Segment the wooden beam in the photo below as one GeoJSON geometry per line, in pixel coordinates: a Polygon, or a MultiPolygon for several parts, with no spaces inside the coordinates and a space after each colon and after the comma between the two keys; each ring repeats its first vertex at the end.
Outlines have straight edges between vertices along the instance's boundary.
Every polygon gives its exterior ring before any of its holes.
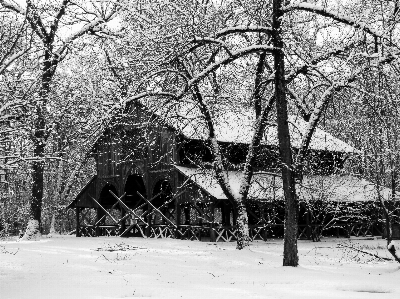
{"type": "Polygon", "coordinates": [[[177,228],[177,226],[171,221],[158,209],[148,200],[144,197],[138,192],[137,192],[139,196],[141,196],[149,205],[150,206],[154,209],[159,213],[161,217],[171,224],[174,228],[177,228]]]}
{"type": "MultiPolygon", "coordinates": [[[[186,191],[182,191],[176,195],[169,200],[167,201],[158,208],[159,209],[163,208],[165,206],[170,203],[185,192],[186,191]]],[[[149,211],[147,215],[150,215],[156,212],[154,210],[150,212],[149,211]]],[[[149,201],[151,201],[150,199],[149,201]]]]}
{"type": "MultiPolygon", "coordinates": [[[[125,192],[120,198],[116,195],[110,190],[109,189],[110,194],[116,198],[120,204],[122,208],[126,210],[127,213],[129,213],[139,219],[143,222],[146,223],[142,217],[137,214],[127,206],[126,205],[121,199],[122,198],[127,194],[125,192]]],[[[140,194],[139,192],[138,194],[140,194]]]]}
{"type": "Polygon", "coordinates": [[[104,219],[105,219],[106,215],[103,215],[94,225],[95,227],[99,225],[100,222],[104,219]]]}
{"type": "MultiPolygon", "coordinates": [[[[103,215],[95,224],[94,226],[98,226],[99,224],[107,215],[103,215]]],[[[112,209],[119,203],[118,201],[110,208],[112,209]]],[[[121,219],[118,221],[118,223],[124,220],[125,218],[121,219]]]]}
{"type": "MultiPolygon", "coordinates": [[[[145,206],[146,204],[147,206],[147,202],[146,202],[141,205],[137,207],[138,204],[132,209],[135,210],[135,211],[145,206]]],[[[151,202],[152,201],[161,194],[161,192],[159,193],[154,196],[149,200],[151,202]]]]}
{"type": "Polygon", "coordinates": [[[118,221],[114,219],[114,218],[100,203],[95,199],[93,197],[89,195],[89,196],[98,206],[99,207],[113,220],[117,225],[118,223],[118,221]]]}

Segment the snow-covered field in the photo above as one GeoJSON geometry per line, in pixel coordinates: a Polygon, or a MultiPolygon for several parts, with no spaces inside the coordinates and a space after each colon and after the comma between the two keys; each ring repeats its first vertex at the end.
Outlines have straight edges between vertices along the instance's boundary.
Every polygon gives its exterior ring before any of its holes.
{"type": "Polygon", "coordinates": [[[364,298],[400,298],[400,266],[394,262],[382,261],[339,245],[351,246],[386,257],[385,240],[379,239],[371,240],[325,239],[321,242],[299,241],[300,266],[296,268],[281,267],[283,245],[282,240],[271,240],[267,242],[253,242],[249,249],[241,251],[235,250],[235,243],[216,243],[167,239],[117,238],[119,237],[79,238],[71,236],[56,236],[38,241],[0,241],[0,298],[199,298],[364,298]]]}

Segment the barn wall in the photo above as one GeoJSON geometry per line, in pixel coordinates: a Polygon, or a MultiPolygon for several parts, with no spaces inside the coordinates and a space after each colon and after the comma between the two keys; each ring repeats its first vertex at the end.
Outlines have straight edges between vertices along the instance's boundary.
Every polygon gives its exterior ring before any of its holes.
{"type": "Polygon", "coordinates": [[[138,174],[142,176],[145,184],[148,196],[151,196],[154,187],[158,180],[166,179],[170,182],[171,186],[175,186],[172,169],[172,165],[176,162],[175,134],[170,128],[160,125],[155,118],[151,119],[149,115],[139,108],[135,108],[129,117],[121,120],[121,124],[115,127],[111,130],[106,130],[96,146],[97,170],[99,183],[96,192],[97,199],[103,186],[108,183],[113,185],[117,188],[119,195],[123,194],[127,178],[132,174],[138,174]]]}

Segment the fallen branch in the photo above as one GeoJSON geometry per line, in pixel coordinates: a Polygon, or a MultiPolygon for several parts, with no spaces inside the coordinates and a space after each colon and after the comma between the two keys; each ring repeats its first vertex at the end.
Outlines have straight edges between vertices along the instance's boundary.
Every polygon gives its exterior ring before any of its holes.
{"type": "Polygon", "coordinates": [[[393,261],[393,259],[379,256],[379,255],[372,253],[356,248],[352,246],[343,245],[338,243],[337,248],[347,248],[358,252],[372,256],[378,259],[389,261],[393,261]]]}

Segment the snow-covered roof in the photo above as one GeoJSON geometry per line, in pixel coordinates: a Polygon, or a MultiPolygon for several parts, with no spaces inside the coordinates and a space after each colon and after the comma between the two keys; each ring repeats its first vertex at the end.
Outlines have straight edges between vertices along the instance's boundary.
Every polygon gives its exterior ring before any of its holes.
{"type": "MultiPolygon", "coordinates": [[[[303,181],[298,189],[299,198],[306,200],[315,199],[352,202],[369,201],[375,201],[378,197],[377,189],[376,185],[364,179],[362,179],[349,175],[340,175],[320,176],[315,175],[311,176],[304,176],[303,181]]],[[[391,192],[390,188],[379,188],[380,195],[387,199],[389,199],[391,192]]]]}
{"type": "MultiPolygon", "coordinates": [[[[376,186],[370,182],[350,175],[310,176],[305,175],[301,183],[298,183],[297,188],[298,195],[300,200],[308,200],[317,199],[344,202],[352,202],[373,201],[377,199],[377,193],[376,186]]],[[[253,177],[249,193],[248,198],[254,200],[262,200],[283,199],[282,182],[280,176],[269,173],[255,173],[253,177]]],[[[215,178],[212,170],[206,169],[191,168],[179,166],[174,166],[177,170],[187,177],[199,187],[216,199],[227,199],[215,178]]],[[[240,184],[240,180],[243,174],[239,171],[227,171],[227,176],[233,192],[238,195],[240,184]]],[[[380,188],[381,195],[385,198],[389,198],[391,191],[387,188],[380,188]]]]}
{"type": "MultiPolygon", "coordinates": [[[[208,134],[208,130],[203,117],[196,105],[192,103],[184,103],[174,104],[160,100],[156,101],[147,99],[141,102],[147,107],[179,132],[189,139],[203,140],[207,139],[208,134]]],[[[212,111],[217,140],[221,142],[250,144],[252,138],[255,119],[254,114],[249,110],[241,107],[236,109],[231,107],[221,106],[220,109],[215,109],[212,111]]],[[[317,127],[310,142],[310,149],[315,150],[330,151],[350,153],[358,152],[358,150],[328,133],[318,128],[317,127]]],[[[304,135],[307,129],[308,123],[299,116],[289,116],[289,127],[291,138],[292,146],[296,148],[300,147],[304,135]]],[[[265,130],[262,144],[278,146],[277,127],[273,121],[265,130]]]]}
{"type": "MultiPolygon", "coordinates": [[[[191,168],[179,166],[175,166],[175,168],[191,180],[199,187],[208,193],[208,194],[217,199],[227,199],[214,176],[212,170],[205,169],[191,168]]],[[[280,186],[281,181],[279,177],[268,174],[254,174],[248,197],[250,199],[270,199],[274,194],[275,189],[275,196],[282,197],[283,193],[280,186]]],[[[239,171],[227,171],[228,179],[233,192],[239,194],[240,180],[243,174],[239,171]]]]}

